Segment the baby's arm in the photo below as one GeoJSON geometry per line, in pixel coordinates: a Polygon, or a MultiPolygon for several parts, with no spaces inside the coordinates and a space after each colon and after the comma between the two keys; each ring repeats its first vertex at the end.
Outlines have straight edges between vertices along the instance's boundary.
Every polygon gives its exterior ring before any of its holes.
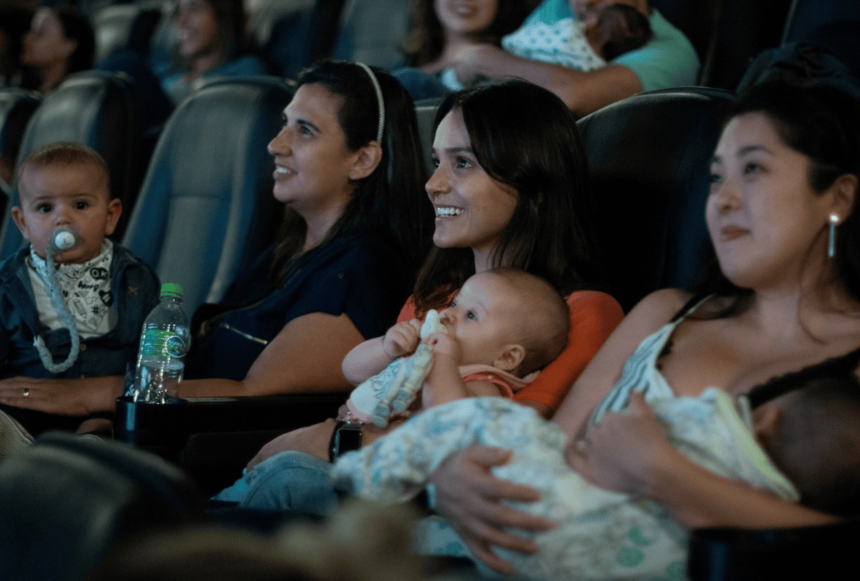
{"type": "Polygon", "coordinates": [[[464,382],[459,371],[459,366],[462,355],[459,345],[448,335],[440,333],[434,333],[427,338],[426,342],[431,345],[433,352],[433,364],[422,388],[422,408],[428,408],[452,401],[465,398],[487,396],[501,396],[500,390],[492,383],[484,381],[474,381],[464,382]]]}
{"type": "Polygon", "coordinates": [[[344,359],[342,366],[342,370],[347,380],[354,385],[358,385],[384,370],[394,359],[414,352],[420,341],[419,335],[421,324],[416,318],[411,321],[398,323],[389,329],[385,336],[367,340],[351,350],[344,359]]]}

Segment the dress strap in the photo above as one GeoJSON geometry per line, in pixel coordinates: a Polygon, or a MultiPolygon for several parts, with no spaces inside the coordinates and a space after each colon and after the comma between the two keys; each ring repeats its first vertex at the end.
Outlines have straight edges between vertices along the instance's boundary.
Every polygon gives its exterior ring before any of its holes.
{"type": "Polygon", "coordinates": [[[828,378],[845,378],[852,379],[860,385],[855,373],[860,363],[860,347],[843,355],[830,358],[816,364],[809,365],[799,370],[774,377],[763,383],[755,386],[748,392],[748,397],[751,408],[755,408],[789,392],[804,387],[814,380],[828,378]]]}
{"type": "Polygon", "coordinates": [[[708,293],[697,293],[690,298],[672,317],[669,322],[674,323],[684,318],[697,309],[702,304],[713,295],[708,293]]]}

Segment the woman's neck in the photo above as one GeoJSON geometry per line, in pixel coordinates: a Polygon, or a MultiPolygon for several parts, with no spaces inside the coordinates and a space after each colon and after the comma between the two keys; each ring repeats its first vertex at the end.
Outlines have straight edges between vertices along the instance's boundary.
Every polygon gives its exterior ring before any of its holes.
{"type": "Polygon", "coordinates": [[[472,249],[475,263],[475,273],[480,273],[495,267],[496,266],[504,266],[504,264],[497,265],[493,264],[493,255],[492,251],[486,251],[474,248],[472,249]]]}
{"type": "Polygon", "coordinates": [[[43,69],[43,77],[39,92],[46,93],[53,89],[63,81],[66,76],[66,65],[65,60],[48,66],[43,69]]]}
{"type": "Polygon", "coordinates": [[[307,230],[303,247],[301,252],[306,252],[320,245],[326,238],[331,230],[342,215],[348,201],[348,199],[338,206],[330,208],[325,211],[313,212],[299,212],[306,222],[307,230]]]}
{"type": "Polygon", "coordinates": [[[798,337],[816,337],[824,339],[827,335],[840,332],[834,326],[836,322],[845,320],[845,314],[860,316],[860,305],[848,293],[841,283],[834,282],[830,284],[810,285],[806,287],[797,285],[790,289],[772,289],[756,291],[748,313],[758,321],[763,333],[776,341],[791,341],[798,337]]]}

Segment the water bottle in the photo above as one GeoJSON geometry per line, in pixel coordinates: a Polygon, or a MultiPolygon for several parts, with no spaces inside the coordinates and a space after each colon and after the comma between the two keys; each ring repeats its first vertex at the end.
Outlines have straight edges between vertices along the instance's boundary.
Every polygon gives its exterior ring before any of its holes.
{"type": "Polygon", "coordinates": [[[182,301],[183,291],[180,285],[166,282],[161,288],[161,303],[153,309],[144,322],[141,337],[135,377],[133,400],[137,402],[167,404],[168,389],[174,390],[183,378],[185,356],[190,346],[190,329],[187,318],[180,305],[182,301]]]}

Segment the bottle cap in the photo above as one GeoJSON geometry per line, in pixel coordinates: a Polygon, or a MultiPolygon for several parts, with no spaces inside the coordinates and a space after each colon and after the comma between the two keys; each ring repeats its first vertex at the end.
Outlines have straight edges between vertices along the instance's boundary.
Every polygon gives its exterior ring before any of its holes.
{"type": "Polygon", "coordinates": [[[183,298],[183,290],[182,286],[176,283],[164,283],[161,287],[161,297],[169,296],[181,299],[183,298]]]}

